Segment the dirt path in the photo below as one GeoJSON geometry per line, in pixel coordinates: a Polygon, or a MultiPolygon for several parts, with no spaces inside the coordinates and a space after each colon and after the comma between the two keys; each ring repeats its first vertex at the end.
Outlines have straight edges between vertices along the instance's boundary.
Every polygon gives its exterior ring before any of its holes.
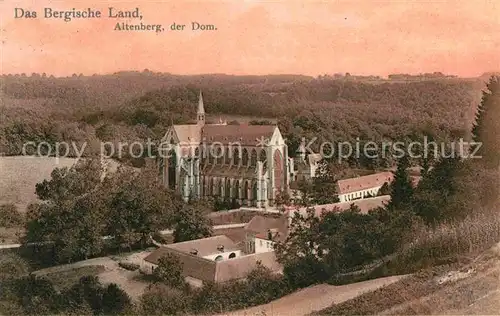
{"type": "Polygon", "coordinates": [[[138,264],[140,265],[143,258],[147,256],[150,252],[148,251],[143,251],[138,253],[126,254],[116,259],[105,257],[95,258],[74,263],[44,269],[36,271],[36,274],[44,274],[68,270],[86,266],[104,266],[105,271],[97,275],[101,283],[106,284],[111,283],[115,283],[121,287],[133,299],[139,298],[149,284],[149,283],[138,280],[134,278],[139,275],[139,271],[131,271],[121,268],[118,263],[120,261],[125,261],[138,264]]]}
{"type": "Polygon", "coordinates": [[[310,287],[291,294],[267,304],[250,308],[245,310],[236,311],[220,315],[242,316],[245,315],[264,315],[268,316],[273,315],[279,316],[284,315],[289,315],[293,316],[306,315],[330,306],[353,298],[363,293],[375,290],[382,287],[400,280],[403,276],[394,276],[340,286],[336,286],[323,284],[310,287]]]}

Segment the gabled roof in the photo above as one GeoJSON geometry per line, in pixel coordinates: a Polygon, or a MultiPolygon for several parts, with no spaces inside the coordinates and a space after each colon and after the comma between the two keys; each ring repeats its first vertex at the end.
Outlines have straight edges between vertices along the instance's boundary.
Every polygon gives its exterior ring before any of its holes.
{"type": "Polygon", "coordinates": [[[152,263],[157,264],[159,258],[172,250],[181,253],[187,254],[196,257],[202,257],[220,252],[218,249],[219,245],[224,247],[224,252],[236,250],[239,250],[238,246],[234,243],[231,239],[224,235],[219,235],[212,237],[165,245],[165,246],[158,248],[145,258],[145,260],[152,263]],[[190,253],[195,250],[198,251],[196,255],[190,253]]]}
{"type": "Polygon", "coordinates": [[[239,143],[242,145],[256,146],[261,144],[262,139],[270,141],[277,127],[273,125],[205,125],[202,131],[202,140],[207,143],[219,142],[223,144],[226,144],[230,142],[235,143],[239,143]]]}
{"type": "Polygon", "coordinates": [[[220,235],[212,237],[171,244],[165,246],[182,252],[189,253],[193,250],[197,250],[197,255],[201,257],[217,253],[219,252],[218,247],[223,245],[224,251],[238,250],[237,246],[231,239],[224,235],[220,235]]]}
{"type": "Polygon", "coordinates": [[[202,126],[200,125],[195,124],[191,124],[189,125],[173,125],[173,128],[177,137],[179,141],[179,142],[188,143],[199,143],[201,139],[200,136],[201,136],[201,132],[202,126]]]}
{"type": "Polygon", "coordinates": [[[259,264],[270,269],[271,271],[276,272],[282,270],[282,266],[278,263],[275,252],[274,251],[268,252],[252,254],[247,255],[228,260],[220,261],[216,263],[215,280],[217,282],[226,282],[232,280],[245,278],[252,270],[256,269],[259,264]]]}
{"type": "Polygon", "coordinates": [[[338,188],[338,194],[345,194],[377,187],[381,186],[385,183],[391,184],[393,177],[393,172],[382,172],[375,174],[342,180],[338,180],[337,184],[338,188]]]}
{"type": "Polygon", "coordinates": [[[288,221],[285,215],[278,218],[273,218],[256,215],[252,219],[245,227],[245,231],[253,234],[257,237],[263,239],[268,239],[268,232],[271,231],[274,237],[280,240],[286,238],[288,230],[288,221]]]}
{"type": "MultiPolygon", "coordinates": [[[[386,203],[390,202],[390,195],[385,195],[383,196],[379,196],[377,197],[360,199],[347,202],[331,203],[333,204],[316,205],[314,206],[315,216],[321,216],[321,214],[325,212],[340,211],[344,211],[349,209],[353,205],[357,206],[363,214],[367,214],[369,211],[378,207],[384,207],[386,203]]],[[[306,215],[308,208],[304,207],[298,210],[302,215],[306,215]]],[[[293,214],[298,209],[289,208],[288,211],[289,216],[293,216],[293,214]]]]}

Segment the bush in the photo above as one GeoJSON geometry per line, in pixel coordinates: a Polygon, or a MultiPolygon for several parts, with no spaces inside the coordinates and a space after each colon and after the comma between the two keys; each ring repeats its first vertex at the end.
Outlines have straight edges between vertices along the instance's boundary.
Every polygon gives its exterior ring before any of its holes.
{"type": "Polygon", "coordinates": [[[8,228],[19,227],[23,226],[25,219],[24,221],[24,217],[19,211],[18,213],[17,207],[13,204],[4,204],[0,205],[0,227],[4,227],[8,228]]]}
{"type": "Polygon", "coordinates": [[[163,283],[157,283],[149,288],[141,298],[141,313],[147,315],[152,315],[205,314],[221,313],[267,303],[289,293],[293,290],[282,276],[273,274],[270,270],[260,265],[248,275],[246,280],[234,280],[222,284],[211,282],[205,282],[201,288],[194,289],[187,287],[178,288],[173,288],[163,283]]]}
{"type": "Polygon", "coordinates": [[[135,271],[139,269],[141,265],[133,263],[124,261],[121,262],[119,262],[118,265],[123,268],[130,271],[135,271]]]}
{"type": "Polygon", "coordinates": [[[167,253],[167,254],[158,259],[158,266],[154,270],[153,274],[156,280],[163,282],[167,285],[174,287],[179,288],[185,287],[186,283],[182,274],[182,264],[178,256],[174,254],[167,253]]]}
{"type": "Polygon", "coordinates": [[[139,312],[142,315],[175,315],[184,314],[188,309],[189,305],[189,297],[184,294],[181,290],[171,288],[163,284],[154,284],[147,289],[140,299],[139,312]]]}

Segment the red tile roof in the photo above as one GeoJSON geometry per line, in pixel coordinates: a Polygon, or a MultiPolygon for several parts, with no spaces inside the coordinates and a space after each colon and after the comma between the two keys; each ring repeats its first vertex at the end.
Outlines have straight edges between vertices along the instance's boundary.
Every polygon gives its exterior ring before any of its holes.
{"type": "MultiPolygon", "coordinates": [[[[360,199],[347,202],[343,202],[321,205],[315,205],[314,208],[315,212],[315,216],[320,216],[323,212],[342,211],[348,210],[352,205],[356,205],[360,209],[361,213],[365,214],[369,211],[378,207],[382,207],[391,200],[389,195],[385,195],[377,197],[370,198],[360,199]]],[[[290,216],[298,209],[291,207],[286,210],[290,216]]],[[[305,215],[308,208],[300,208],[299,210],[301,214],[305,215]]]]}
{"type": "Polygon", "coordinates": [[[267,140],[270,140],[274,132],[277,127],[273,125],[205,125],[202,130],[202,141],[209,143],[218,142],[225,144],[232,142],[238,142],[242,145],[247,145],[254,146],[258,145],[260,140],[262,137],[267,140]]]}
{"type": "Polygon", "coordinates": [[[337,181],[338,190],[338,194],[345,194],[365,190],[372,188],[379,187],[386,183],[390,184],[393,179],[393,172],[382,172],[375,174],[353,178],[341,180],[337,181]]]}

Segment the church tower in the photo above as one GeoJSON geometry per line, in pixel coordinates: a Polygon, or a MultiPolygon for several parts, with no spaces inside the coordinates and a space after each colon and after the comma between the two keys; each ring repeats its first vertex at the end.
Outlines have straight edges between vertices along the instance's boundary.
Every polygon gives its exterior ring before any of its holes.
{"type": "Polygon", "coordinates": [[[203,126],[205,125],[205,114],[203,100],[201,91],[200,89],[199,97],[197,115],[197,124],[203,126]]]}

